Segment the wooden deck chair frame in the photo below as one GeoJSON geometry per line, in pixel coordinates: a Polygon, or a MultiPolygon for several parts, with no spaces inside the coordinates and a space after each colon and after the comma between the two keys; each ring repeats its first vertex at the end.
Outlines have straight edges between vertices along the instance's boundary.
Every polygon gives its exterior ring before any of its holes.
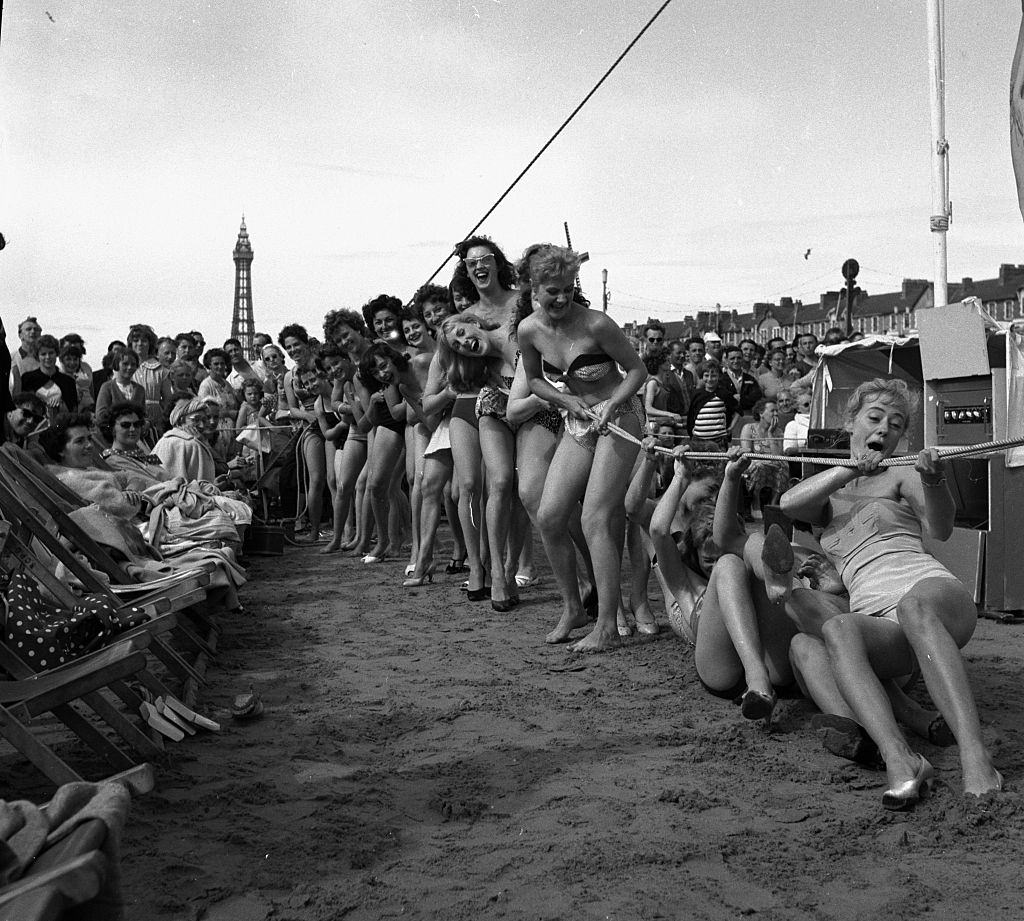
{"type": "MultiPolygon", "coordinates": [[[[86,590],[104,595],[120,607],[126,603],[111,592],[109,586],[62,544],[59,538],[50,532],[36,516],[13,493],[0,476],[0,511],[15,528],[14,535],[18,536],[29,556],[33,556],[28,538],[34,538],[71,571],[82,583],[86,590]]],[[[152,635],[151,651],[165,666],[182,679],[200,680],[193,667],[159,635],[176,626],[176,622],[160,621],[159,615],[168,612],[171,606],[165,599],[149,605],[142,605],[150,615],[150,622],[141,628],[152,635]]],[[[40,582],[56,597],[55,588],[62,584],[41,565],[34,573],[40,582]],[[43,576],[39,569],[48,573],[49,579],[43,576]]],[[[24,563],[30,562],[22,556],[24,563]]]]}
{"type": "MultiPolygon", "coordinates": [[[[197,564],[160,580],[137,582],[122,565],[94,542],[69,519],[66,525],[73,533],[65,534],[93,561],[93,545],[100,551],[94,561],[97,568],[112,580],[109,590],[118,595],[133,596],[131,603],[137,606],[144,606],[152,601],[168,600],[175,611],[186,607],[177,598],[182,594],[190,594],[200,587],[208,586],[216,565],[212,562],[197,564]],[[86,544],[80,543],[83,534],[86,544]]],[[[0,471],[24,486],[50,515],[60,518],[75,509],[85,507],[87,503],[50,472],[28,452],[12,444],[0,446],[0,471]],[[51,511],[54,505],[60,511],[51,511]]],[[[189,601],[190,613],[199,620],[208,631],[217,630],[216,623],[198,607],[198,601],[189,601]]],[[[180,623],[179,628],[190,642],[212,656],[208,643],[200,640],[186,625],[180,623]]]]}
{"type": "MultiPolygon", "coordinates": [[[[33,733],[28,726],[34,718],[69,706],[72,702],[137,674],[146,668],[145,650],[149,637],[142,635],[110,646],[61,667],[20,679],[0,681],[0,734],[56,785],[83,780],[81,776],[33,733]]],[[[129,768],[135,765],[122,752],[120,762],[129,768]]],[[[108,756],[113,745],[109,739],[103,755],[108,756]]],[[[91,748],[95,737],[82,737],[91,748]]]]}
{"type": "MultiPolygon", "coordinates": [[[[19,568],[52,594],[59,604],[69,608],[77,602],[76,597],[43,566],[17,536],[10,534],[9,522],[0,522],[0,566],[12,572],[19,568]]],[[[88,707],[144,759],[155,760],[162,755],[164,748],[160,735],[150,738],[131,722],[99,692],[90,692],[82,695],[82,703],[88,707]]],[[[70,705],[53,710],[53,714],[116,769],[123,770],[134,763],[70,705]]],[[[37,671],[12,648],[0,641],[0,670],[14,679],[30,678],[37,671]]],[[[123,681],[115,680],[108,687],[123,703],[130,713],[138,713],[143,699],[123,681]]],[[[133,677],[153,696],[165,696],[170,693],[168,688],[145,667],[133,677]]],[[[116,636],[116,643],[141,637],[142,648],[148,646],[152,638],[150,632],[137,629],[116,636]]],[[[147,626],[170,629],[176,614],[161,615],[160,622],[147,626]]]]}
{"type": "MultiPolygon", "coordinates": [[[[106,595],[117,607],[132,605],[148,609],[151,619],[174,608],[181,609],[204,598],[205,592],[199,597],[196,593],[204,581],[209,582],[209,572],[201,572],[181,582],[180,589],[173,600],[159,594],[151,602],[148,597],[122,598],[71,552],[64,545],[15,494],[5,476],[0,478],[0,511],[15,526],[23,529],[42,545],[74,575],[88,591],[106,595]]],[[[119,565],[40,488],[24,484],[40,502],[56,523],[58,530],[108,575],[120,569],[119,565]]],[[[170,669],[180,676],[202,682],[202,678],[188,662],[155,633],[151,651],[170,669]]],[[[192,631],[186,631],[188,639],[202,652],[205,645],[192,631]]]]}

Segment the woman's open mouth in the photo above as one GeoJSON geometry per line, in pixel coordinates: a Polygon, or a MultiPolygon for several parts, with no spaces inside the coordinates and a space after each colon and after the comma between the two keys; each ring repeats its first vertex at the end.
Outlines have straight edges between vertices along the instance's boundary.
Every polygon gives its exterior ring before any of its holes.
{"type": "Polygon", "coordinates": [[[879,438],[873,438],[866,441],[866,447],[875,451],[882,452],[884,448],[884,441],[879,438]]]}

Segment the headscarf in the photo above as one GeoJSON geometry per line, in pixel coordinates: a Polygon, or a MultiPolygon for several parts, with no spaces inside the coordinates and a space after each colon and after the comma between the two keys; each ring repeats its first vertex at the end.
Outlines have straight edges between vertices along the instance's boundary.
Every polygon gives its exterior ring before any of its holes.
{"type": "Polygon", "coordinates": [[[171,411],[169,417],[169,421],[172,427],[179,427],[179,424],[189,415],[207,407],[207,400],[196,397],[189,400],[182,399],[177,402],[171,411]]]}

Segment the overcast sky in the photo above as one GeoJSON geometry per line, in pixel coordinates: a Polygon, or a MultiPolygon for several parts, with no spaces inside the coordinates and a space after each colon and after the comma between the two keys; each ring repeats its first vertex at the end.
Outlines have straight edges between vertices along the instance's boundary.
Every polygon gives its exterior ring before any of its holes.
{"type": "MultiPolygon", "coordinates": [[[[256,327],[274,332],[295,319],[317,330],[326,309],[359,305],[383,290],[406,298],[436,267],[545,141],[659,5],[658,0],[390,0],[115,3],[105,0],[7,0],[0,37],[0,227],[10,244],[0,256],[0,309],[9,329],[31,312],[49,332],[82,331],[93,358],[132,321],[150,322],[161,335],[198,325],[212,342],[228,334],[233,298],[233,247],[243,210],[255,252],[252,274],[256,327]]],[[[850,255],[861,261],[861,285],[872,293],[897,289],[903,276],[931,276],[927,35],[924,0],[887,2],[676,0],[483,228],[513,257],[537,239],[559,241],[567,219],[577,248],[590,251],[583,287],[599,303],[602,268],[607,268],[615,317],[678,319],[702,305],[740,307],[789,295],[811,301],[842,282],[838,267],[850,255]]],[[[1008,145],[1009,67],[1020,19],[1019,0],[949,1],[947,11],[947,116],[954,222],[949,237],[950,276],[992,277],[1001,262],[1024,262],[1024,227],[1017,206],[1008,145]]]]}

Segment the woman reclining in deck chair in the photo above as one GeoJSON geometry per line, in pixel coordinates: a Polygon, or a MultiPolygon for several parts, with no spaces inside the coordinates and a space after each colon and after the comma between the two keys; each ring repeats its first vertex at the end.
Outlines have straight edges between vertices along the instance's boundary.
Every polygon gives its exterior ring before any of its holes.
{"type": "MultiPolygon", "coordinates": [[[[164,502],[178,503],[182,486],[161,482],[147,485],[147,478],[124,471],[101,470],[94,466],[94,449],[88,416],[72,415],[58,418],[40,442],[55,465],[51,469],[60,480],[107,515],[135,526],[141,525],[139,516],[145,506],[161,507],[164,502]]],[[[235,588],[245,582],[244,574],[237,565],[235,550],[239,542],[235,524],[228,515],[211,502],[205,509],[199,504],[208,500],[200,493],[190,494],[187,509],[184,500],[166,515],[167,528],[158,538],[154,549],[175,566],[214,561],[217,565],[210,586],[228,588],[226,602],[229,608],[237,607],[235,588]]],[[[116,547],[151,576],[155,561],[130,553],[130,548],[116,547]]],[[[130,405],[115,418],[141,423],[143,417],[136,407],[130,405]]],[[[77,523],[91,531],[89,519],[80,520],[76,515],[77,523]]],[[[95,538],[104,543],[99,534],[93,534],[95,538]]]]}

